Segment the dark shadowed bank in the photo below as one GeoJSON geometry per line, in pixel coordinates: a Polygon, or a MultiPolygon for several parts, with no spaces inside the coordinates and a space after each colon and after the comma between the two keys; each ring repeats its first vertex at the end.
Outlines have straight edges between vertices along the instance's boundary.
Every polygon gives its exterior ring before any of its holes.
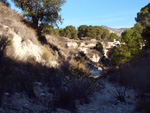
{"type": "Polygon", "coordinates": [[[16,112],[22,112],[19,110],[23,109],[23,111],[27,111],[36,112],[34,111],[42,112],[42,111],[46,112],[50,112],[55,110],[58,108],[62,108],[70,110],[71,112],[75,112],[77,111],[76,102],[78,100],[80,104],[89,103],[89,98],[93,93],[99,89],[99,85],[94,78],[90,78],[79,70],[74,70],[70,69],[69,64],[70,63],[64,62],[65,65],[62,65],[60,69],[48,68],[46,66],[42,66],[42,65],[35,62],[33,58],[27,60],[30,62],[23,63],[14,61],[4,55],[4,49],[1,49],[0,52],[0,105],[1,107],[3,112],[13,111],[16,112]],[[24,102],[20,103],[20,106],[17,102],[20,100],[18,99],[15,105],[13,101],[16,97],[13,96],[17,94],[20,95],[25,96],[25,99],[26,103],[35,105],[40,106],[41,106],[41,109],[34,109],[30,107],[24,107],[24,102]]]}

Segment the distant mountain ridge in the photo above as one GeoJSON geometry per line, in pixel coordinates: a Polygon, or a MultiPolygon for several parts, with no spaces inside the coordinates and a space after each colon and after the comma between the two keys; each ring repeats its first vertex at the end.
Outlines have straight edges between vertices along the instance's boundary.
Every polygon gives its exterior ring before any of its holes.
{"type": "Polygon", "coordinates": [[[129,28],[111,28],[103,25],[100,27],[104,27],[102,28],[106,29],[111,33],[115,33],[119,36],[121,36],[122,32],[123,32],[127,29],[131,29],[129,28]]]}

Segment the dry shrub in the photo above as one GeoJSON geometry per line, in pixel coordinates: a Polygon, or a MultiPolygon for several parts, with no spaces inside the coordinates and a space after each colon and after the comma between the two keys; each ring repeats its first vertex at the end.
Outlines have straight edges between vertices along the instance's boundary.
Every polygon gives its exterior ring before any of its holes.
{"type": "Polygon", "coordinates": [[[62,37],[60,37],[53,35],[46,35],[47,42],[50,44],[54,44],[52,45],[58,47],[56,48],[63,50],[61,51],[66,50],[65,45],[65,39],[64,41],[62,37]]]}
{"type": "Polygon", "coordinates": [[[1,14],[0,18],[11,19],[12,20],[21,21],[24,17],[22,15],[15,11],[13,11],[3,3],[1,1],[0,4],[0,16],[1,14]]]}
{"type": "Polygon", "coordinates": [[[98,82],[96,79],[83,76],[78,76],[78,71],[77,73],[75,69],[74,71],[71,75],[71,73],[66,76],[65,75],[66,79],[61,75],[54,76],[55,78],[51,80],[54,82],[54,88],[55,86],[56,88],[54,91],[54,101],[56,106],[67,109],[71,111],[71,113],[77,111],[76,101],[79,100],[77,101],[81,104],[88,104],[90,102],[90,98],[89,97],[93,95],[94,92],[99,90],[100,86],[98,82]],[[59,85],[55,85],[56,84],[58,84],[59,82],[59,85]],[[58,78],[56,79],[56,76],[58,78]]]}
{"type": "Polygon", "coordinates": [[[3,19],[5,18],[1,19],[0,18],[0,23],[7,26],[9,26],[15,21],[8,19],[3,19]]]}
{"type": "MultiPolygon", "coordinates": [[[[62,57],[67,60],[70,55],[71,57],[71,52],[74,53],[74,49],[67,48],[66,45],[66,39],[61,37],[59,37],[52,35],[46,35],[46,37],[47,41],[50,46],[50,49],[51,47],[54,51],[57,50],[57,51],[61,57],[62,57]]],[[[62,59],[58,59],[58,60],[62,62],[62,59]]]]}
{"type": "Polygon", "coordinates": [[[8,16],[10,12],[10,8],[7,7],[4,3],[0,2],[0,17],[4,17],[8,16]]]}
{"type": "Polygon", "coordinates": [[[46,62],[50,62],[48,61],[52,60],[52,55],[49,53],[51,52],[49,52],[45,49],[42,54],[42,57],[46,62]]]}
{"type": "Polygon", "coordinates": [[[51,61],[52,61],[57,59],[56,55],[54,58],[54,53],[51,49],[51,48],[46,47],[48,46],[42,46],[42,57],[45,61],[45,64],[48,65],[49,65],[51,61]]]}
{"type": "Polygon", "coordinates": [[[70,61],[71,67],[71,69],[75,70],[80,73],[81,77],[82,75],[81,74],[85,75],[89,75],[89,69],[87,67],[85,63],[79,61],[73,60],[70,61]]]}
{"type": "Polygon", "coordinates": [[[30,40],[31,40],[34,44],[39,45],[38,37],[37,36],[36,31],[31,28],[26,26],[24,23],[18,22],[15,21],[12,25],[11,27],[14,31],[15,33],[19,35],[22,39],[23,41],[30,40]]]}

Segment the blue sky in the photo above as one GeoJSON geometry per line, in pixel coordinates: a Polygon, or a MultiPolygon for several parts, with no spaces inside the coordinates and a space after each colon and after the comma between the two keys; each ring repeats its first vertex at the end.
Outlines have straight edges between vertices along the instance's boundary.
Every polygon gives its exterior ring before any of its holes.
{"type": "MultiPolygon", "coordinates": [[[[135,18],[137,14],[137,12],[139,12],[142,7],[146,6],[149,2],[149,0],[67,0],[67,1],[62,8],[62,12],[61,10],[60,15],[61,13],[63,20],[64,18],[62,26],[60,23],[58,27],[63,28],[69,25],[74,25],[72,26],[78,27],[81,25],[97,25],[102,26],[100,25],[105,25],[109,27],[116,28],[128,28],[133,27],[136,22],[135,23],[135,18]]],[[[13,7],[12,7],[13,9],[15,8],[13,7]]],[[[9,1],[11,0],[7,0],[9,1]]]]}
{"type": "Polygon", "coordinates": [[[62,7],[62,11],[61,12],[62,16],[64,19],[63,24],[59,26],[62,27],[64,27],[68,25],[73,25],[77,27],[81,25],[105,25],[114,28],[129,27],[133,27],[135,23],[135,18],[140,9],[149,3],[149,0],[67,0],[66,4],[62,7]]]}

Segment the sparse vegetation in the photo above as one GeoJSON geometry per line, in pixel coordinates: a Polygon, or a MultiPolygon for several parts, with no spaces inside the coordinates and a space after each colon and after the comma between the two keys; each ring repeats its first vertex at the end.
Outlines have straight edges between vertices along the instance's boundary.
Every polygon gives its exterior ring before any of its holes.
{"type": "Polygon", "coordinates": [[[127,87],[122,86],[118,83],[116,83],[114,84],[116,89],[114,93],[115,98],[119,101],[122,102],[126,102],[126,95],[127,87]]]}
{"type": "Polygon", "coordinates": [[[50,62],[48,61],[53,60],[52,55],[50,52],[51,51],[49,51],[45,48],[43,48],[42,58],[45,60],[45,63],[50,62]]]}
{"type": "Polygon", "coordinates": [[[0,36],[0,51],[3,52],[5,51],[6,47],[12,45],[12,44],[11,40],[8,40],[8,37],[4,35],[0,36]]]}
{"type": "MultiPolygon", "coordinates": [[[[96,86],[98,85],[94,83],[96,82],[91,82],[93,81],[89,79],[91,78],[83,78],[82,76],[78,77],[75,76],[77,75],[73,75],[70,77],[68,76],[70,79],[66,81],[64,82],[66,82],[65,86],[60,87],[59,91],[57,92],[60,94],[54,94],[59,96],[55,97],[56,100],[55,101],[57,106],[60,107],[68,109],[72,111],[73,111],[77,110],[76,101],[77,100],[81,103],[79,104],[89,103],[90,99],[89,101],[89,96],[90,96],[96,91],[98,87],[96,86]]],[[[75,71],[72,73],[76,73],[75,71]]]]}
{"type": "Polygon", "coordinates": [[[78,72],[78,75],[81,76],[89,76],[89,69],[87,67],[87,63],[84,57],[80,57],[79,59],[81,60],[75,61],[77,60],[72,60],[70,61],[71,67],[71,68],[77,72],[78,72]]]}

